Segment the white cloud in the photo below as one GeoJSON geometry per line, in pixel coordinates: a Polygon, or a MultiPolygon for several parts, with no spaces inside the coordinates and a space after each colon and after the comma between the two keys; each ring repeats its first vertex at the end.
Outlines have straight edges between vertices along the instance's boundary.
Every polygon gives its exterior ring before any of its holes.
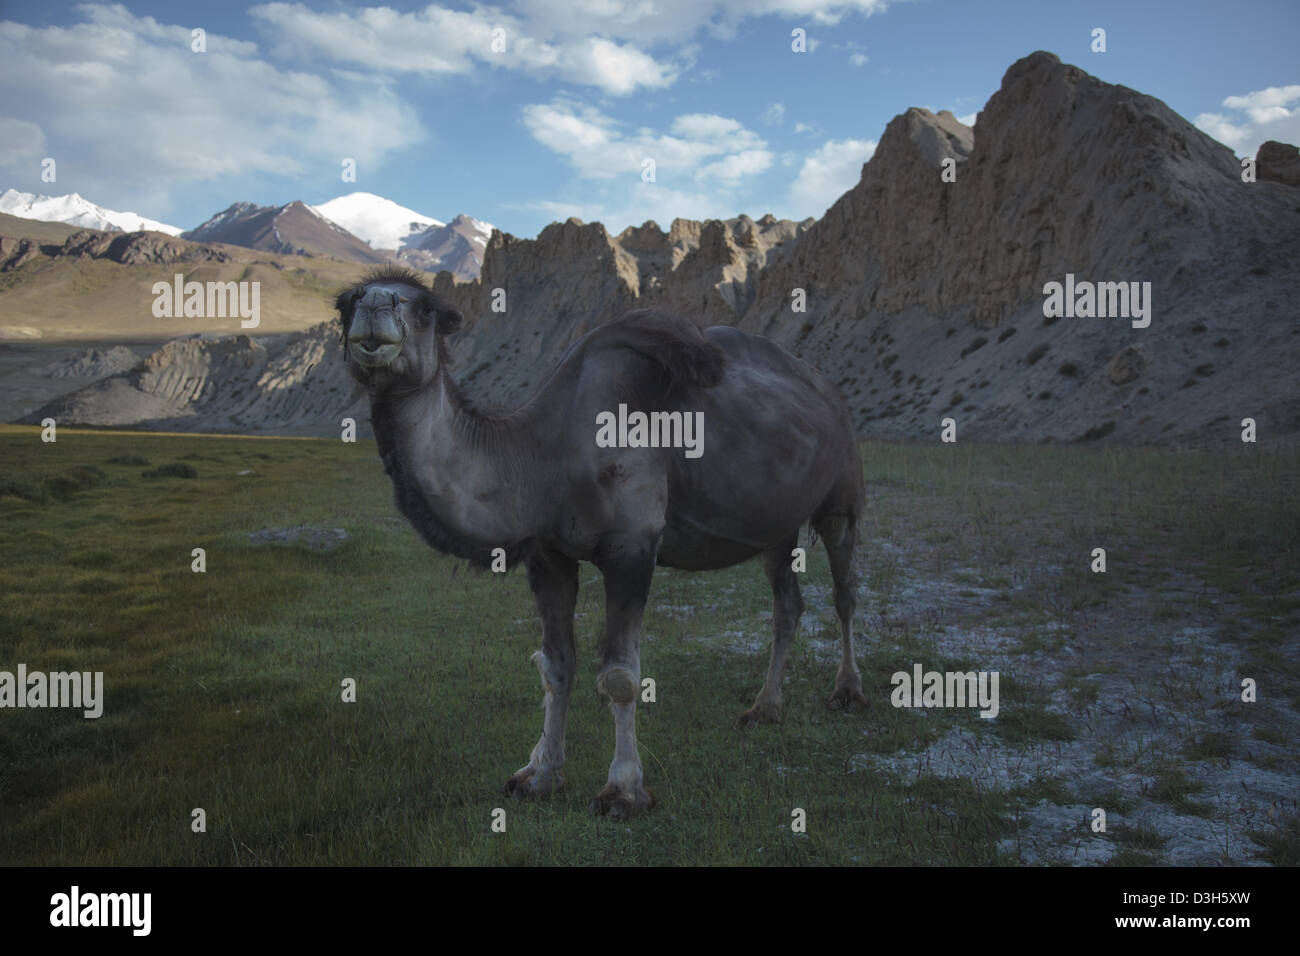
{"type": "Polygon", "coordinates": [[[516,0],[513,6],[539,35],[555,36],[597,34],[648,43],[678,40],[706,30],[719,37],[730,38],[743,21],[752,17],[776,15],[794,26],[806,21],[821,25],[836,25],[849,15],[867,16],[885,11],[889,4],[886,0],[516,0]]]}
{"type": "Polygon", "coordinates": [[[33,166],[39,164],[46,154],[46,137],[40,126],[27,121],[0,115],[0,169],[24,164],[33,166]]]}
{"type": "Polygon", "coordinates": [[[962,116],[958,116],[957,121],[968,127],[973,127],[977,121],[978,112],[973,112],[962,116]]]}
{"type": "Polygon", "coordinates": [[[524,126],[538,142],[566,159],[582,179],[609,179],[639,177],[644,159],[654,159],[657,180],[667,177],[695,177],[732,183],[766,169],[772,159],[763,140],[734,119],[711,114],[683,114],[674,120],[665,134],[646,128],[625,132],[617,121],[595,109],[559,97],[550,103],[525,105],[521,116],[524,126]]]}
{"type": "Polygon", "coordinates": [[[860,67],[864,65],[868,62],[868,56],[864,54],[856,53],[850,56],[850,62],[852,65],[860,67]]]}
{"type": "Polygon", "coordinates": [[[1202,113],[1195,118],[1194,124],[1203,131],[1231,148],[1240,156],[1254,156],[1264,141],[1275,140],[1294,144],[1300,142],[1300,85],[1289,85],[1284,87],[1271,87],[1239,96],[1230,96],[1224,99],[1222,105],[1236,115],[1225,115],[1221,113],[1202,113]]]}
{"type": "Polygon", "coordinates": [[[723,158],[702,168],[695,173],[696,180],[719,180],[725,185],[735,185],[742,179],[765,171],[772,165],[773,154],[766,150],[749,150],[723,158]]]}
{"type": "Polygon", "coordinates": [[[511,69],[595,87],[611,95],[626,95],[640,89],[657,89],[673,84],[680,68],[659,61],[635,46],[594,35],[569,36],[538,35],[528,23],[490,7],[477,7],[469,13],[431,5],[410,14],[381,6],[328,13],[314,11],[302,4],[276,2],[251,8],[249,13],[273,32],[278,54],[359,66],[385,74],[467,74],[484,68],[511,69]]]}
{"type": "Polygon", "coordinates": [[[600,38],[589,38],[568,52],[568,64],[562,72],[571,80],[595,86],[613,95],[626,95],[640,88],[654,89],[671,85],[676,79],[676,70],[668,65],[658,63],[654,58],[630,46],[621,46],[611,41],[600,38]]]}
{"type": "Polygon", "coordinates": [[[521,119],[534,139],[566,160],[579,180],[571,187],[582,196],[534,201],[527,206],[566,218],[574,214],[586,221],[601,221],[612,232],[653,219],[665,227],[675,218],[725,218],[737,215],[745,206],[743,187],[772,167],[775,157],[763,139],[735,119],[714,114],[694,113],[677,116],[663,132],[649,128],[630,129],[595,109],[561,97],[549,103],[525,106],[521,119]],[[647,158],[655,161],[656,182],[641,181],[642,163],[647,158]]]}
{"type": "Polygon", "coordinates": [[[860,178],[861,167],[873,154],[878,144],[874,141],[849,139],[824,143],[816,152],[806,158],[790,190],[790,200],[798,215],[819,216],[844,193],[854,186],[860,178]]]}
{"type": "Polygon", "coordinates": [[[763,118],[765,122],[771,125],[778,125],[782,123],[786,110],[784,104],[778,102],[771,104],[763,114],[763,118]]]}
{"type": "Polygon", "coordinates": [[[807,133],[810,134],[815,134],[820,132],[820,128],[815,125],[801,122],[797,122],[794,127],[793,131],[797,134],[807,133]]]}
{"type": "MultiPolygon", "coordinates": [[[[208,33],[206,54],[191,53],[191,27],[164,25],[150,17],[135,17],[123,6],[79,8],[86,20],[67,27],[33,27],[10,21],[0,22],[0,87],[22,126],[16,129],[27,153],[41,141],[58,163],[58,189],[79,192],[114,208],[149,208],[153,216],[165,216],[171,189],[224,176],[300,175],[321,163],[336,165],[345,157],[354,157],[363,169],[376,167],[387,155],[426,136],[414,111],[400,101],[384,83],[372,80],[339,82],[308,73],[282,71],[259,59],[256,45],[208,33]]],[[[33,170],[11,149],[0,152],[0,169],[15,181],[28,181],[33,170]]]]}

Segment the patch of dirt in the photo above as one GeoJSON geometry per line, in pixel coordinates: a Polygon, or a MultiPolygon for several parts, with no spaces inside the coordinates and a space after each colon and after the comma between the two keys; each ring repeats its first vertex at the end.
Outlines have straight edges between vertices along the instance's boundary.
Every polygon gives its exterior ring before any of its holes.
{"type": "Polygon", "coordinates": [[[249,540],[254,544],[266,544],[302,547],[315,552],[328,552],[336,550],[351,538],[344,528],[325,529],[306,526],[270,528],[248,533],[249,540]]]}
{"type": "MultiPolygon", "coordinates": [[[[1300,716],[1276,693],[1244,704],[1240,684],[1246,676],[1267,687],[1269,675],[1241,672],[1244,650],[1219,636],[1225,624],[1244,629],[1249,619],[1235,613],[1227,596],[1180,572],[1142,592],[1133,588],[1110,594],[1103,605],[1063,612],[1060,620],[1042,620],[1042,614],[1014,613],[998,589],[977,588],[952,581],[964,568],[939,576],[913,555],[899,555],[902,584],[876,621],[867,620],[868,639],[890,645],[898,635],[882,628],[881,621],[901,627],[939,657],[974,661],[979,670],[1000,672],[1002,712],[975,731],[957,727],[922,750],[889,755],[859,754],[853,763],[914,779],[919,774],[968,778],[1001,790],[1039,786],[1054,790],[1064,802],[1044,799],[1017,815],[1018,834],[1000,847],[1025,864],[1089,865],[1107,861],[1127,845],[1127,833],[1149,834],[1138,849],[1156,862],[1178,865],[1255,864],[1261,848],[1247,833],[1296,810],[1300,787],[1300,716]],[[1062,717],[1074,739],[1009,742],[991,728],[1025,703],[1008,697],[1008,679],[1039,708],[1062,717]],[[1277,746],[1252,735],[1257,726],[1269,727],[1289,743],[1277,746]],[[1092,832],[1095,808],[1105,810],[1106,832],[1092,832]],[[1005,621],[1013,613],[1013,623],[979,623],[981,616],[1005,621]]],[[[832,612],[823,589],[805,587],[805,599],[813,616],[832,612]]],[[[1012,583],[1012,598],[1061,569],[1041,569],[1012,583]]],[[[879,606],[882,598],[860,587],[859,607],[879,606]]],[[[834,641],[816,643],[818,657],[837,658],[834,641]]],[[[1300,649],[1298,637],[1280,652],[1293,658],[1300,649]]]]}

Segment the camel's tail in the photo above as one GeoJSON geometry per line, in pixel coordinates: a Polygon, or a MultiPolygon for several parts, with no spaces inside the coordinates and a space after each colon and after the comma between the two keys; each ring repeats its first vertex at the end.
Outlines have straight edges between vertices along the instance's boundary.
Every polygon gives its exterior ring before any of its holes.
{"type": "Polygon", "coordinates": [[[619,343],[660,365],[673,381],[687,386],[712,387],[721,382],[726,356],[719,347],[706,339],[698,328],[686,319],[653,310],[636,310],[617,320],[619,343]]]}

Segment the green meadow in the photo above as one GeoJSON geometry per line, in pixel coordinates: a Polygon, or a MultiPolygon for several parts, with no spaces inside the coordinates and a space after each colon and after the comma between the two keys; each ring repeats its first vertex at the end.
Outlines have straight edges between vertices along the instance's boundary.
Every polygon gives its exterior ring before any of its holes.
{"type": "MultiPolygon", "coordinates": [[[[0,864],[107,865],[485,864],[1016,865],[1026,811],[1043,803],[1091,805],[1107,795],[1078,789],[1068,773],[1015,782],[888,767],[958,730],[1003,750],[1081,741],[1108,694],[1103,663],[1065,669],[1056,684],[1033,675],[1072,641],[1109,642],[1105,613],[1159,623],[1213,617],[1215,637],[1268,692],[1270,712],[1244,710],[1198,686],[1204,705],[1183,723],[1161,723],[1149,748],[1095,747],[1097,772],[1148,774],[1158,785],[1114,805],[1144,801],[1194,823],[1218,812],[1197,782],[1227,759],[1274,774],[1297,774],[1296,737],[1279,731],[1300,707],[1300,515],[1297,452],[864,444],[869,507],[861,529],[858,658],[872,707],[864,713],[829,712],[837,637],[824,552],[810,548],[803,590],[808,605],[786,677],[784,723],[741,732],[732,725],[763,682],[770,632],[770,595],[757,562],[710,574],[658,571],[645,621],[641,666],[657,693],[637,714],[642,761],[658,806],[646,816],[618,824],[586,813],[612,758],[613,723],[594,692],[603,598],[597,570],[583,565],[578,610],[579,677],[569,719],[567,792],[549,800],[518,803],[500,795],[505,778],[525,763],[542,725],[540,677],[529,659],[541,638],[522,567],[504,575],[476,571],[427,549],[396,511],[373,443],[64,430],[48,445],[35,428],[0,426],[0,669],[104,671],[104,716],[93,721],[72,710],[0,709],[0,864]],[[1003,681],[999,718],[984,721],[972,710],[911,710],[890,706],[890,675],[923,660],[927,669],[988,669],[982,654],[943,637],[955,627],[1009,635],[1025,666],[1003,681]],[[346,531],[349,539],[334,551],[250,541],[251,531],[301,525],[346,531]],[[1107,546],[1107,573],[1089,572],[1090,551],[1107,546]],[[806,832],[791,831],[794,809],[806,811],[806,832]],[[192,571],[194,548],[205,549],[206,572],[192,571]],[[493,809],[505,809],[505,833],[492,831],[493,809]],[[346,678],[356,680],[356,702],[341,699],[346,678]],[[194,809],[205,811],[206,832],[193,832],[194,809]]],[[[1295,802],[1250,824],[1251,854],[1272,863],[1297,863],[1295,802]]],[[[1113,842],[1109,863],[1162,863],[1176,832],[1134,826],[1094,837],[1113,842]]],[[[1116,624],[1105,667],[1120,667],[1138,631],[1116,624]]]]}

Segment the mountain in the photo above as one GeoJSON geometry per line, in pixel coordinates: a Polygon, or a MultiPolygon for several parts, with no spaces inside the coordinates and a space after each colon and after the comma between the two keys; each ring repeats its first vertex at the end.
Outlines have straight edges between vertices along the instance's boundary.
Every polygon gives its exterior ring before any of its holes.
{"type": "Polygon", "coordinates": [[[327,256],[359,262],[377,264],[388,261],[390,256],[372,249],[358,238],[301,201],[294,201],[282,206],[260,206],[247,202],[237,202],[193,230],[182,233],[182,238],[203,243],[226,243],[278,254],[315,256],[327,256]]]}
{"type": "MultiPolygon", "coordinates": [[[[946,112],[910,109],[890,121],[859,181],[818,220],[675,220],[667,232],[652,222],[611,237],[600,223],[555,222],[530,241],[495,230],[485,245],[481,278],[463,283],[444,271],[433,283],[470,321],[451,341],[460,380],[472,400],[508,405],[528,396],[575,337],[635,305],[674,309],[702,324],[730,324],[769,335],[827,373],[841,388],[864,437],[937,441],[943,419],[954,419],[959,440],[1058,442],[1093,440],[1186,444],[1240,444],[1242,418],[1254,418],[1262,443],[1300,442],[1300,269],[1300,191],[1294,183],[1296,148],[1279,143],[1260,153],[1258,181],[1245,183],[1235,155],[1152,97],[1098,79],[1046,52],[1013,63],[971,129],[946,112]],[[1104,318],[1047,315],[1049,283],[1073,284],[1134,282],[1142,315],[1104,318]],[[505,290],[505,312],[492,311],[497,290],[505,290]]],[[[325,321],[288,343],[257,339],[265,357],[234,337],[155,352],[154,373],[121,373],[68,396],[35,413],[60,420],[226,430],[237,422],[269,432],[336,435],[341,414],[358,406],[343,385],[337,323],[325,321]],[[234,388],[204,386],[205,370],[246,361],[265,371],[234,388]],[[172,394],[161,371],[172,360],[196,376],[185,393],[172,394]]]]}
{"type": "Polygon", "coordinates": [[[325,218],[339,225],[377,250],[399,250],[407,246],[408,242],[432,229],[444,228],[443,223],[402,206],[386,198],[367,192],[355,192],[312,207],[325,218]]]}
{"type": "Polygon", "coordinates": [[[398,253],[398,258],[417,268],[430,272],[449,271],[460,279],[469,280],[479,277],[485,249],[494,229],[492,225],[461,214],[449,224],[431,227],[408,238],[405,245],[398,253]]]}
{"type": "Polygon", "coordinates": [[[80,227],[110,231],[134,232],[144,230],[159,232],[174,236],[181,235],[181,228],[144,218],[133,212],[121,212],[105,208],[92,203],[75,193],[54,197],[25,193],[9,188],[0,197],[0,212],[23,218],[49,222],[60,222],[80,227]]]}
{"type": "MultiPolygon", "coordinates": [[[[333,258],[286,256],[222,243],[198,243],[154,232],[107,232],[19,218],[0,213],[0,341],[36,343],[45,351],[103,343],[132,342],[151,349],[167,339],[196,332],[223,333],[242,329],[238,317],[158,318],[153,315],[153,285],[182,273],[188,281],[258,281],[262,306],[258,334],[296,331],[320,322],[338,288],[355,277],[361,265],[333,258]]],[[[49,391],[49,382],[35,381],[31,395],[49,391]]],[[[4,381],[0,381],[0,407],[5,405],[4,381]]],[[[0,379],[8,367],[0,355],[0,379]]]]}
{"type": "Polygon", "coordinates": [[[835,203],[785,258],[759,275],[754,304],[735,320],[796,350],[840,384],[864,434],[934,438],[944,417],[954,417],[961,438],[1007,441],[1069,441],[1107,435],[1127,441],[1237,441],[1247,416],[1272,437],[1300,437],[1300,411],[1293,369],[1300,364],[1300,215],[1300,191],[1272,180],[1245,183],[1235,154],[1152,97],[1107,83],[1040,51],[1013,64],[970,130],[948,114],[912,109],[890,121],[858,184],[835,203]],[[1070,276],[1086,282],[1148,282],[1153,308],[1145,329],[1124,318],[1052,318],[1045,315],[1045,286],[1070,276]],[[795,287],[807,290],[807,312],[793,315],[789,296],[795,287]],[[942,182],[939,170],[948,159],[956,182],[942,182]]]}
{"type": "Polygon", "coordinates": [[[493,231],[492,225],[461,214],[447,224],[411,210],[383,197],[368,192],[355,192],[313,207],[316,211],[364,241],[373,249],[384,252],[418,269],[434,273],[445,270],[464,280],[476,278],[482,266],[483,252],[493,231]]]}

